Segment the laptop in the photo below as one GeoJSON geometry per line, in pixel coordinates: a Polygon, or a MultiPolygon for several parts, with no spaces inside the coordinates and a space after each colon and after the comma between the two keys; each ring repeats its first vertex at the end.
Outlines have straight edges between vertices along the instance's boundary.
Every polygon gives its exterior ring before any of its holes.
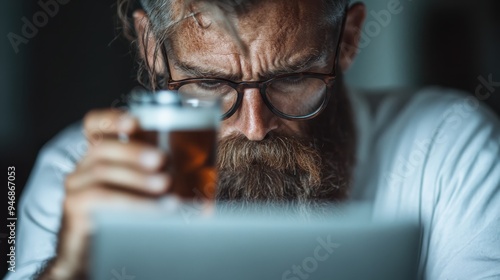
{"type": "Polygon", "coordinates": [[[416,223],[405,221],[373,221],[358,213],[344,211],[341,218],[337,217],[304,220],[285,217],[281,214],[272,215],[246,214],[216,215],[186,219],[186,215],[166,214],[160,211],[130,211],[95,213],[95,231],[91,240],[90,268],[93,280],[198,280],[203,279],[226,280],[258,280],[369,279],[416,279],[421,230],[416,223]]]}

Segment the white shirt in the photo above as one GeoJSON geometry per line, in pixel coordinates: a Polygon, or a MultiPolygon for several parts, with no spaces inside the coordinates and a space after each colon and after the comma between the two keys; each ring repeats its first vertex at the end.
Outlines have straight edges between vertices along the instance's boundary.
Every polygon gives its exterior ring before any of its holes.
{"type": "MultiPolygon", "coordinates": [[[[420,277],[427,279],[500,279],[500,122],[494,114],[479,103],[474,97],[439,88],[428,88],[416,93],[390,92],[365,94],[357,91],[350,92],[358,133],[357,162],[352,200],[372,201],[374,215],[393,218],[408,217],[418,220],[424,229],[420,262],[420,277]]],[[[21,199],[16,244],[16,272],[8,274],[7,279],[27,279],[36,272],[44,261],[54,256],[62,213],[62,204],[64,197],[64,176],[75,168],[76,164],[85,153],[87,145],[80,122],[67,128],[45,145],[40,154],[21,199]]]]}

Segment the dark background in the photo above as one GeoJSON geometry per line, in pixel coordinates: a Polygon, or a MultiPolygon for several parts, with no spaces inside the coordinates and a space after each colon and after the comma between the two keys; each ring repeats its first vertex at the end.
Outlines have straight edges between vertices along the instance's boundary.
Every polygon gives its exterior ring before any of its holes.
{"type": "MultiPolygon", "coordinates": [[[[21,34],[22,16],[32,21],[33,15],[41,9],[36,1],[25,1],[9,0],[0,9],[0,138],[1,168],[5,172],[8,166],[15,166],[17,202],[41,147],[64,127],[80,119],[90,108],[109,107],[136,85],[133,60],[129,52],[129,46],[125,39],[118,38],[114,19],[115,9],[114,0],[73,0],[59,7],[59,12],[47,22],[28,43],[19,45],[19,53],[15,52],[7,36],[10,32],[21,34]]],[[[411,5],[420,5],[411,12],[403,13],[386,29],[360,55],[360,60],[368,61],[372,57],[376,58],[376,52],[372,52],[391,30],[406,19],[403,33],[391,35],[396,45],[407,38],[413,43],[404,55],[417,62],[403,67],[416,69],[407,85],[414,87],[436,84],[473,92],[480,83],[477,77],[492,75],[493,81],[500,82],[500,21],[498,15],[500,11],[500,0],[464,1],[420,1],[414,0],[411,5]]],[[[364,64],[360,62],[349,74],[352,86],[369,87],[389,87],[392,82],[376,84],[363,82],[370,78],[367,72],[385,71],[385,65],[364,64]]],[[[0,230],[1,253],[0,260],[0,277],[6,268],[5,227],[0,230]]],[[[483,101],[498,113],[500,109],[499,86],[489,99],[483,101]]],[[[2,199],[0,216],[5,222],[7,189],[3,188],[1,195],[2,199]]],[[[368,11],[387,1],[367,1],[368,11]]]]}
{"type": "MultiPolygon", "coordinates": [[[[1,169],[6,174],[8,166],[16,166],[16,186],[17,202],[41,147],[62,129],[68,125],[81,119],[86,112],[93,108],[111,106],[112,102],[135,86],[132,57],[129,53],[129,45],[123,37],[114,40],[118,33],[114,20],[115,8],[113,0],[83,1],[73,0],[65,5],[61,5],[58,13],[47,22],[27,44],[21,44],[17,55],[6,35],[11,32],[21,35],[22,17],[32,20],[33,15],[41,9],[36,1],[28,1],[8,0],[0,10],[0,135],[1,169]]],[[[0,278],[4,273],[6,266],[6,257],[7,251],[5,235],[0,238],[1,245],[0,266],[0,278]]],[[[8,189],[4,186],[1,195],[1,224],[4,225],[7,208],[6,196],[8,189]]],[[[0,233],[5,234],[6,227],[2,226],[0,233]]],[[[7,181],[6,175],[1,178],[7,181]]]]}

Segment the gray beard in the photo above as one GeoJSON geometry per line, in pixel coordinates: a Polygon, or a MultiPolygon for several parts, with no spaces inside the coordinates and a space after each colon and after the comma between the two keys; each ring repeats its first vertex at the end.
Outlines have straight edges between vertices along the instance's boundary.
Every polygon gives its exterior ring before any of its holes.
{"type": "Polygon", "coordinates": [[[217,204],[226,209],[232,209],[236,210],[254,207],[270,206],[282,209],[289,209],[293,212],[303,214],[308,211],[320,211],[331,208],[331,205],[344,200],[348,197],[349,188],[354,161],[355,149],[355,135],[349,101],[344,91],[335,98],[331,98],[328,108],[319,116],[310,122],[312,130],[312,136],[307,139],[299,139],[294,137],[271,134],[261,141],[250,141],[241,135],[234,135],[220,141],[218,151],[217,165],[219,170],[216,197],[217,204]],[[342,105],[337,107],[337,103],[342,105]]]}

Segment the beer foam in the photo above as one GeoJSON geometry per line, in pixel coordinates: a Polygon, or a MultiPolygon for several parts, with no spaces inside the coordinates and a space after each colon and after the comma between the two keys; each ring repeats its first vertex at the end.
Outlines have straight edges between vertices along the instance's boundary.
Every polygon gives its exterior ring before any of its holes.
{"type": "Polygon", "coordinates": [[[212,108],[200,108],[178,107],[172,107],[166,108],[161,106],[147,105],[142,105],[140,106],[131,106],[130,111],[134,116],[138,118],[142,129],[147,130],[159,130],[163,131],[180,130],[212,129],[218,129],[221,115],[218,109],[212,108]]]}

